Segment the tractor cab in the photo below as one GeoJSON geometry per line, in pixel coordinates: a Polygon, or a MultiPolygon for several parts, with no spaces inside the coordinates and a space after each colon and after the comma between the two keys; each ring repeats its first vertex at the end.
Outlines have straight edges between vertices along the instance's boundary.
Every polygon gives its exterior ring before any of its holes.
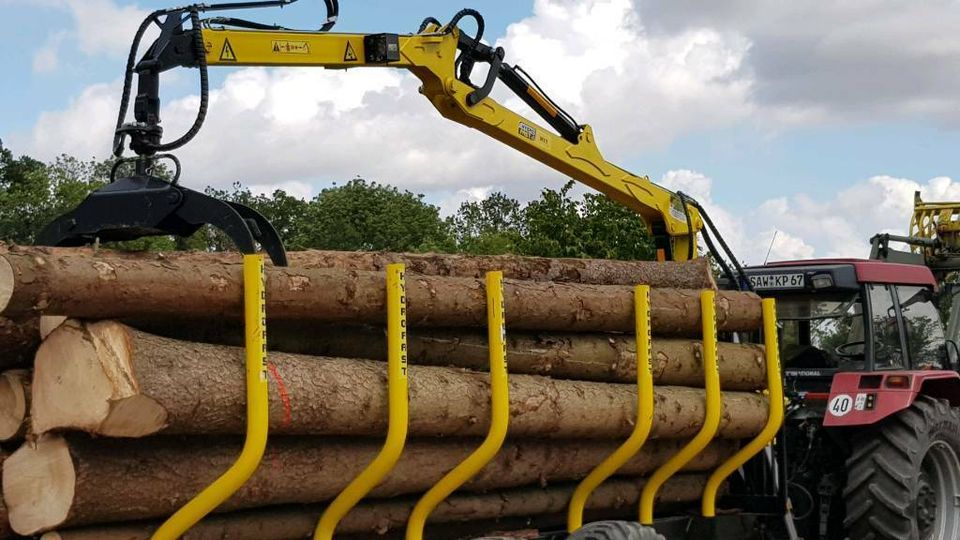
{"type": "Polygon", "coordinates": [[[957,365],[957,346],[945,338],[943,321],[934,301],[937,285],[931,270],[925,266],[869,260],[838,259],[780,262],[746,269],[746,276],[755,291],[762,296],[776,298],[782,362],[788,390],[816,395],[830,391],[834,376],[837,372],[876,372],[881,381],[888,372],[916,370],[955,370],[957,365]]]}

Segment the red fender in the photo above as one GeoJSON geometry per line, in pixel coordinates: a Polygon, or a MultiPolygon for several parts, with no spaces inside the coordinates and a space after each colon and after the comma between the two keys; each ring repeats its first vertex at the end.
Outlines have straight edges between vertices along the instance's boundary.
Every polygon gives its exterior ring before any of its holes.
{"type": "Polygon", "coordinates": [[[954,371],[942,370],[915,370],[910,371],[856,372],[837,373],[833,378],[823,424],[825,427],[870,425],[911,406],[918,395],[927,395],[938,398],[948,399],[953,406],[960,405],[960,374],[954,371]]]}

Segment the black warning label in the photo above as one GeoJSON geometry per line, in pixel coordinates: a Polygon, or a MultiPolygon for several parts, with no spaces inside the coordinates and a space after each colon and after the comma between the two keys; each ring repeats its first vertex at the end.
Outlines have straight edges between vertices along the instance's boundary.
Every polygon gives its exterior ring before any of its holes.
{"type": "Polygon", "coordinates": [[[343,58],[343,62],[354,62],[358,60],[358,58],[350,42],[347,42],[343,58]]]}
{"type": "Polygon", "coordinates": [[[233,49],[228,39],[225,39],[220,53],[219,60],[223,62],[236,62],[237,58],[233,49]]]}

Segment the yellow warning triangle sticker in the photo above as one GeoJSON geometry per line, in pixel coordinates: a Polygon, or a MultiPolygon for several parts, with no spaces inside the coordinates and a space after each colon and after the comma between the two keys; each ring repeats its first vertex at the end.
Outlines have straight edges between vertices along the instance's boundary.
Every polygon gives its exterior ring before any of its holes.
{"type": "Polygon", "coordinates": [[[348,62],[357,61],[358,59],[354,50],[349,41],[347,43],[343,59],[343,61],[348,62]]]}
{"type": "Polygon", "coordinates": [[[237,60],[236,56],[232,47],[228,39],[225,39],[219,58],[220,61],[225,62],[236,62],[237,60]]]}

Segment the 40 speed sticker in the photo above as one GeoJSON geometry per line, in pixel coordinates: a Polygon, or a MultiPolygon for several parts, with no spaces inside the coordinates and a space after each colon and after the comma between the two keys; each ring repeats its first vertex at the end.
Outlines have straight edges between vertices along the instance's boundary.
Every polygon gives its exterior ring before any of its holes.
{"type": "Polygon", "coordinates": [[[833,397],[829,402],[827,410],[833,416],[841,417],[847,414],[853,409],[854,401],[850,395],[844,394],[840,394],[833,397]]]}

